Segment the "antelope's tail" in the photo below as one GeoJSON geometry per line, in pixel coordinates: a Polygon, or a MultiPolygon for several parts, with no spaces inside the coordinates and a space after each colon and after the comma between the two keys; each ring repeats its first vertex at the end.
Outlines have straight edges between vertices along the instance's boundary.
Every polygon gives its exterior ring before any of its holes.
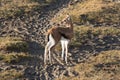
{"type": "Polygon", "coordinates": [[[47,34],[45,37],[45,42],[47,43],[49,40],[49,35],[51,34],[47,34]]]}

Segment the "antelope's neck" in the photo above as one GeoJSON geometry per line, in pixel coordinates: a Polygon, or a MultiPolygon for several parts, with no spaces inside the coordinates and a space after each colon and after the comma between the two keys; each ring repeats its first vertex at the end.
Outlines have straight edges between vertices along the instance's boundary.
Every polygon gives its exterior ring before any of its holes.
{"type": "Polygon", "coordinates": [[[65,26],[71,29],[73,29],[73,24],[71,23],[72,24],[68,24],[65,26]]]}

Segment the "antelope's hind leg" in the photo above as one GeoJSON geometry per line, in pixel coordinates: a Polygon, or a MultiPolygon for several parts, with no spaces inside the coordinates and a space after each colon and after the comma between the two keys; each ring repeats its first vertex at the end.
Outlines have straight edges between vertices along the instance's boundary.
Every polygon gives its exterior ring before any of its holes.
{"type": "Polygon", "coordinates": [[[55,45],[55,41],[52,35],[50,33],[49,38],[49,44],[48,49],[49,57],[49,61],[51,64],[51,53],[52,49],[55,45]]]}
{"type": "Polygon", "coordinates": [[[64,60],[64,53],[65,49],[64,42],[65,41],[61,40],[61,44],[62,50],[61,59],[64,60]]]}
{"type": "Polygon", "coordinates": [[[44,59],[44,64],[46,64],[46,62],[48,59],[48,49],[50,45],[50,41],[48,41],[46,46],[45,46],[44,59]]]}
{"type": "Polygon", "coordinates": [[[61,56],[63,60],[65,59],[66,64],[67,64],[67,60],[68,50],[68,46],[69,40],[63,37],[62,36],[61,41],[62,51],[62,55],[61,56]],[[65,53],[65,57],[64,57],[64,53],[65,53]]]}
{"type": "Polygon", "coordinates": [[[49,35],[48,36],[49,40],[46,45],[45,47],[44,58],[44,64],[46,64],[46,62],[48,59],[49,57],[49,61],[51,64],[51,51],[53,46],[55,45],[55,41],[51,34],[49,35]]]}

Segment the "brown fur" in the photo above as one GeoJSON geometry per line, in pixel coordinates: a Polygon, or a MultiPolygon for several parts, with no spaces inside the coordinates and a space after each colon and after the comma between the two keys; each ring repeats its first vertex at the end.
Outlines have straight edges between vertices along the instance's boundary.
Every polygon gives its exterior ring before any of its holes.
{"type": "Polygon", "coordinates": [[[55,39],[56,43],[60,41],[58,40],[60,40],[62,35],[60,34],[63,34],[68,37],[66,38],[69,39],[70,41],[73,36],[73,24],[71,18],[68,16],[66,16],[62,21],[64,24],[65,22],[65,27],[52,27],[52,28],[48,30],[47,34],[50,35],[48,34],[52,34],[53,38],[55,39]]]}
{"type": "MultiPolygon", "coordinates": [[[[53,51],[54,48],[61,39],[61,37],[63,37],[67,39],[71,40],[73,36],[73,25],[70,17],[68,16],[67,15],[66,19],[63,20],[64,24],[65,22],[65,27],[53,27],[48,30],[47,35],[49,39],[49,35],[51,34],[55,41],[55,45],[50,48],[50,51],[53,51]]],[[[44,49],[47,50],[47,49],[48,48],[44,49]]],[[[46,60],[46,59],[45,58],[45,60],[46,60]]]]}
{"type": "Polygon", "coordinates": [[[72,29],[68,27],[54,27],[50,29],[49,29],[47,33],[48,35],[51,34],[55,40],[57,44],[59,42],[62,36],[61,34],[63,34],[68,37],[66,38],[69,39],[70,41],[73,36],[73,29],[72,29]]]}

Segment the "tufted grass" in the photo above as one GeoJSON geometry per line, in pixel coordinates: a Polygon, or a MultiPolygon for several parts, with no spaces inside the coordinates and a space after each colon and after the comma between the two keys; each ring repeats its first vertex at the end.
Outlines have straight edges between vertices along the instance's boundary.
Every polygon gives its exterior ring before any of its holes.
{"type": "Polygon", "coordinates": [[[23,14],[27,13],[33,10],[40,9],[44,6],[49,5],[57,0],[0,0],[0,18],[7,18],[12,17],[19,16],[23,14]]]}
{"type": "Polygon", "coordinates": [[[0,54],[0,61],[2,61],[10,64],[12,63],[15,64],[13,63],[18,63],[24,61],[24,60],[28,60],[32,57],[28,54],[26,53],[17,53],[13,52],[11,53],[5,53],[7,54],[3,53],[5,54],[1,53],[0,54]]]}
{"type": "Polygon", "coordinates": [[[116,39],[119,35],[120,37],[120,29],[113,27],[103,27],[105,28],[101,27],[97,27],[83,26],[76,26],[74,29],[74,38],[72,40],[70,45],[74,46],[78,46],[82,45],[88,41],[94,41],[96,37],[98,40],[102,39],[101,40],[105,37],[111,36],[109,37],[113,38],[111,37],[116,37],[116,39]]]}
{"type": "Polygon", "coordinates": [[[0,80],[14,80],[19,79],[23,77],[24,73],[23,71],[19,71],[15,69],[9,69],[11,70],[6,70],[0,71],[0,80]]]}
{"type": "Polygon", "coordinates": [[[112,24],[119,23],[119,19],[120,13],[119,14],[120,11],[119,6],[120,8],[120,3],[116,4],[114,4],[114,6],[107,7],[102,9],[101,11],[95,12],[91,12],[84,14],[87,15],[86,20],[93,24],[98,23],[105,23],[110,24],[114,23],[112,24]]]}
{"type": "Polygon", "coordinates": [[[120,51],[118,50],[111,50],[109,51],[104,51],[99,54],[100,55],[90,57],[88,60],[82,63],[78,64],[70,69],[72,70],[70,71],[73,71],[77,73],[77,75],[75,76],[61,76],[55,80],[64,80],[62,79],[69,80],[109,80],[113,79],[118,80],[120,79],[119,77],[120,71],[120,63],[119,65],[120,59],[120,51]]]}
{"type": "MultiPolygon", "coordinates": [[[[25,65],[28,63],[26,62],[32,59],[32,56],[31,55],[27,53],[28,49],[28,43],[20,38],[16,37],[0,37],[0,63],[1,63],[0,65],[2,65],[3,62],[5,65],[13,65],[20,64],[24,65],[25,63],[25,65]]],[[[23,70],[21,70],[13,68],[5,69],[4,65],[3,68],[1,66],[0,70],[0,80],[13,80],[22,79],[24,77],[24,73],[23,70]]]]}
{"type": "Polygon", "coordinates": [[[120,8],[120,3],[110,2],[106,2],[106,0],[84,0],[86,1],[79,2],[73,5],[71,5],[67,8],[65,8],[61,11],[59,13],[56,17],[51,20],[54,22],[60,22],[65,16],[65,14],[70,14],[72,17],[73,22],[77,24],[84,24],[91,23],[89,24],[104,23],[110,23],[108,24],[112,23],[110,24],[115,23],[119,23],[120,21],[119,22],[120,11],[119,6],[120,8]]]}
{"type": "Polygon", "coordinates": [[[13,52],[13,51],[20,52],[24,52],[28,51],[28,43],[27,42],[22,40],[21,38],[15,37],[0,37],[0,50],[10,51],[13,52]]]}

